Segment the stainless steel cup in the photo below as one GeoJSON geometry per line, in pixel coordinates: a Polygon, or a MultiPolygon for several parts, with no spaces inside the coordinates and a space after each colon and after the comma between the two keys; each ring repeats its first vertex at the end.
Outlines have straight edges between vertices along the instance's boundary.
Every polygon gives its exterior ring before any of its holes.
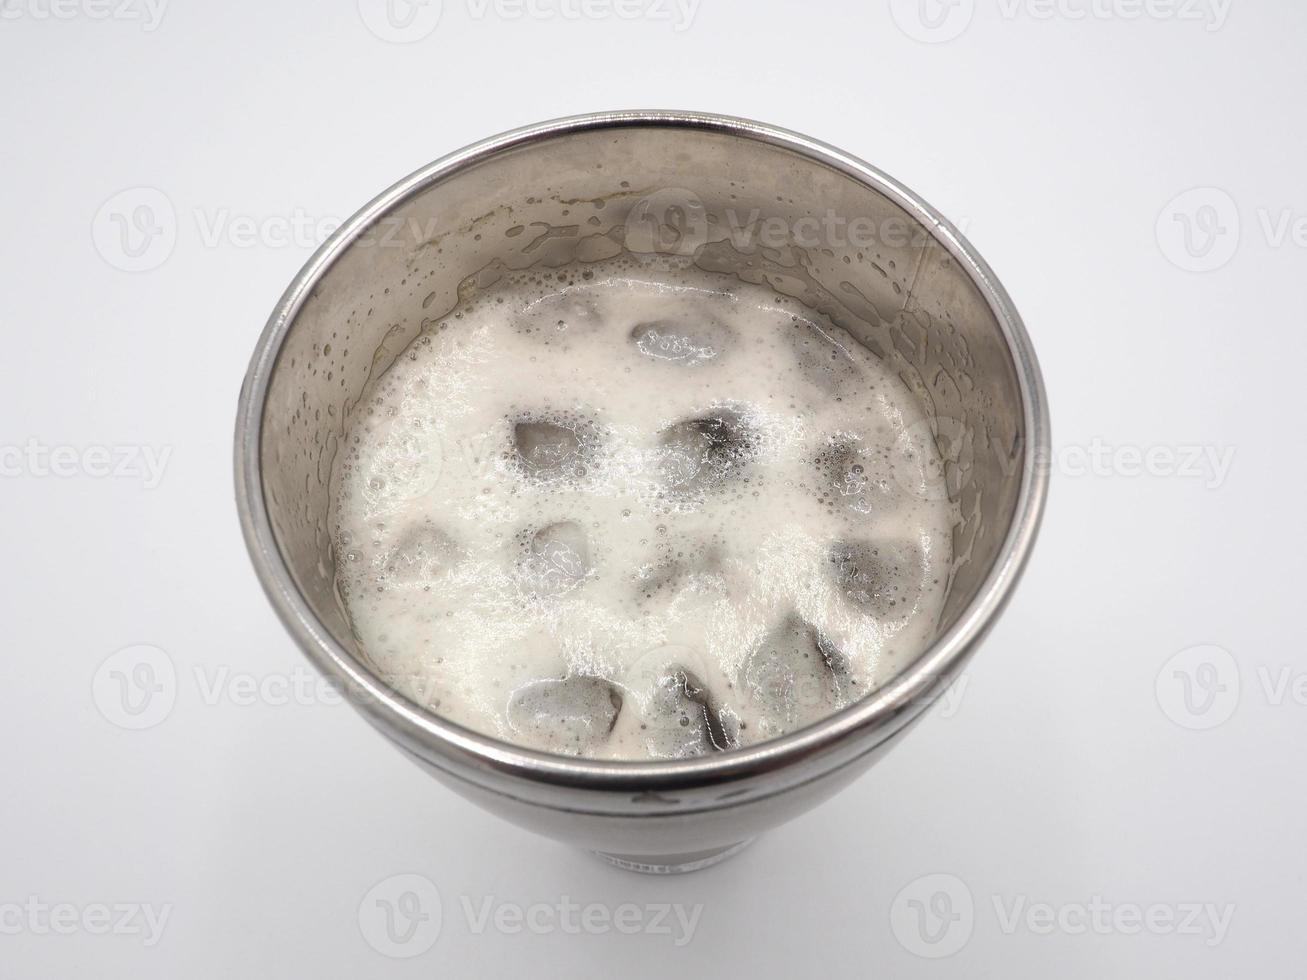
{"type": "Polygon", "coordinates": [[[606,112],[528,126],[458,151],[404,179],[364,207],[313,256],[282,297],[258,343],[240,397],[235,443],[237,500],[246,541],[264,589],[295,640],[380,731],[446,784],[498,815],[538,832],[591,849],[628,869],[667,873],[705,867],[740,849],[753,836],[814,806],[870,767],[956,676],[1007,601],[1033,545],[1047,489],[1048,417],[1039,369],[1020,318],[990,269],[953,226],[916,195],[867,164],[809,138],[747,120],[685,112],[606,112]],[[932,411],[932,427],[944,464],[933,491],[952,495],[963,516],[954,533],[955,563],[935,641],[910,666],[861,701],[804,730],[752,747],[689,760],[615,763],[550,755],[507,744],[447,722],[392,690],[369,665],[337,600],[329,519],[334,460],[365,391],[431,320],[510,270],[606,258],[623,250],[671,252],[795,297],[839,323],[894,369],[932,411]]]}

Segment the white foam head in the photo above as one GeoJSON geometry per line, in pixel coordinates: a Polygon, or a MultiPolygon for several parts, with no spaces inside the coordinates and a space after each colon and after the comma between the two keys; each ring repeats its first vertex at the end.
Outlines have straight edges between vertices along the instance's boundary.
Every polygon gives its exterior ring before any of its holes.
{"type": "Polygon", "coordinates": [[[840,330],[787,297],[673,260],[623,257],[602,263],[510,275],[424,332],[375,385],[346,440],[335,509],[340,592],[363,647],[381,672],[406,695],[477,731],[548,750],[608,758],[678,757],[729,748],[793,731],[862,697],[921,651],[934,631],[944,597],[957,509],[940,495],[921,491],[939,458],[920,404],[881,362],[840,330]]]}

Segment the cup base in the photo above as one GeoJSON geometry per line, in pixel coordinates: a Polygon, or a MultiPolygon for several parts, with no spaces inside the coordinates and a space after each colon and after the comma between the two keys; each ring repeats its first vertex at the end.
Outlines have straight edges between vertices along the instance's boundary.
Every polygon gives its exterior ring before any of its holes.
{"type": "Polygon", "coordinates": [[[749,838],[721,848],[673,855],[621,855],[598,851],[591,852],[606,862],[628,871],[645,874],[658,875],[682,874],[702,870],[716,865],[737,854],[753,842],[753,838],[749,838]]]}

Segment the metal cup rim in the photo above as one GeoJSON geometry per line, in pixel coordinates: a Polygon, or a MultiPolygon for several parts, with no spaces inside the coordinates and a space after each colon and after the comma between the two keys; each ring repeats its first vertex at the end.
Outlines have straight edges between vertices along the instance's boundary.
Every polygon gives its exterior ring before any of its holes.
{"type": "Polygon", "coordinates": [[[1049,420],[1043,379],[1025,327],[1004,287],[967,239],[925,200],[873,166],[830,145],[795,132],[748,119],[700,112],[631,110],[588,113],[533,124],[482,140],[445,156],[410,174],[366,204],[316,251],[285,290],[258,340],[239,398],[235,436],[236,499],[242,531],[260,582],[287,630],[319,669],[340,686],[377,727],[422,759],[446,760],[455,768],[488,769],[538,783],[614,792],[660,791],[714,785],[777,772],[816,755],[847,761],[873,749],[911,721],[955,678],[1007,602],[1028,560],[1041,520],[1048,490],[1049,420]],[[276,359],[289,328],[313,288],[350,244],[380,217],[405,200],[461,170],[515,147],[586,131],[633,127],[699,130],[741,137],[788,149],[813,162],[834,169],[889,198],[920,222],[966,271],[997,319],[1015,367],[1027,439],[1013,517],[995,563],[961,616],[914,661],[878,691],[807,728],[770,741],[716,755],[669,761],[615,761],[565,757],[517,746],[448,722],[398,693],[353,658],[322,625],[300,593],[276,543],[262,490],[260,448],[263,408],[276,359]]]}

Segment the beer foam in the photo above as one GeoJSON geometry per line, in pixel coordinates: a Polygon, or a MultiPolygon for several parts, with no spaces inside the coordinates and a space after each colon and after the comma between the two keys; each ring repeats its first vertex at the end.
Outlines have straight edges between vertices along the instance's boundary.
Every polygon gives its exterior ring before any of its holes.
{"type": "Polygon", "coordinates": [[[787,296],[673,259],[625,256],[599,263],[509,274],[427,327],[374,384],[353,420],[338,464],[334,538],[341,599],[368,659],[396,689],[451,721],[506,741],[560,753],[612,759],[675,758],[727,750],[795,731],[863,697],[919,654],[934,634],[947,584],[956,505],[930,489],[940,461],[923,407],[889,368],[842,330],[787,296]]]}

